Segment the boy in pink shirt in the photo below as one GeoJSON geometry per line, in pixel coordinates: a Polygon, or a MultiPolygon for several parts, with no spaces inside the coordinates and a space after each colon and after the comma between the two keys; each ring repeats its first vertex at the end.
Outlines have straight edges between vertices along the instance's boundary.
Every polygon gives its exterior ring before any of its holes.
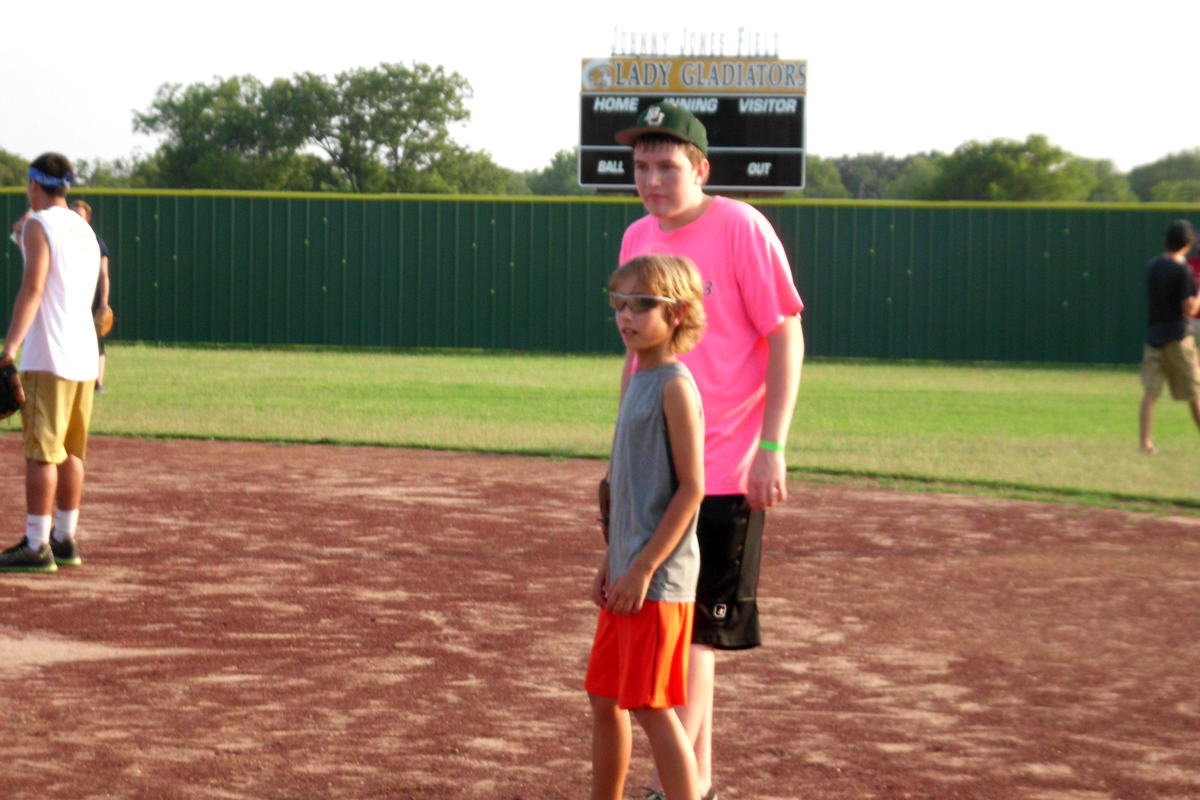
{"type": "MultiPolygon", "coordinates": [[[[804,348],[799,315],[804,306],[795,288],[784,250],[770,223],[756,209],[740,201],[704,194],[703,186],[708,177],[707,134],[702,124],[685,108],[662,101],[643,110],[634,127],[617,133],[617,142],[633,147],[635,183],[648,215],[633,223],[624,234],[619,261],[652,252],[686,256],[696,263],[703,281],[708,329],[696,348],[680,358],[694,374],[704,409],[706,495],[700,510],[698,532],[701,555],[686,706],[677,709],[695,749],[703,799],[713,800],[711,749],[715,650],[747,649],[761,645],[756,600],[764,509],[786,499],[785,445],[799,384],[804,348]]],[[[622,386],[634,368],[634,355],[627,354],[622,386]]]]}

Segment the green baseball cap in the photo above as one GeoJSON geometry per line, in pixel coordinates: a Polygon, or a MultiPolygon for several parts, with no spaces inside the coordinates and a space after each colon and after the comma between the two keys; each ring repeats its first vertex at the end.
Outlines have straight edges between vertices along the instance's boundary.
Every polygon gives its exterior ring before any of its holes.
{"type": "Polygon", "coordinates": [[[618,143],[632,147],[638,137],[648,134],[660,134],[673,137],[696,146],[706,155],[708,144],[706,129],[700,121],[687,109],[671,101],[660,101],[649,106],[640,113],[633,127],[616,132],[615,138],[618,143]]]}

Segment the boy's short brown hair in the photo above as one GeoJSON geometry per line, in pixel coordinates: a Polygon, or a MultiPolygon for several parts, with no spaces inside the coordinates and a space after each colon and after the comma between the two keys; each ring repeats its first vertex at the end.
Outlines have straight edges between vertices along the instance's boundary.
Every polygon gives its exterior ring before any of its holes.
{"type": "Polygon", "coordinates": [[[86,221],[90,222],[93,214],[92,207],[85,201],[81,199],[77,199],[70,204],[70,208],[78,212],[82,211],[81,215],[86,221]]]}
{"type": "Polygon", "coordinates": [[[671,320],[678,309],[682,309],[681,320],[672,334],[671,347],[673,353],[686,353],[696,345],[702,336],[706,326],[706,318],[703,303],[703,288],[700,274],[692,261],[686,257],[661,254],[650,254],[635,257],[624,263],[613,272],[608,283],[609,290],[614,291],[619,281],[626,278],[633,278],[640,291],[669,298],[674,302],[662,309],[671,320]]]}
{"type": "Polygon", "coordinates": [[[662,146],[669,146],[681,148],[694,169],[699,167],[700,163],[707,157],[696,145],[673,136],[659,133],[649,133],[638,136],[633,142],[634,151],[639,147],[654,148],[662,146]]]}

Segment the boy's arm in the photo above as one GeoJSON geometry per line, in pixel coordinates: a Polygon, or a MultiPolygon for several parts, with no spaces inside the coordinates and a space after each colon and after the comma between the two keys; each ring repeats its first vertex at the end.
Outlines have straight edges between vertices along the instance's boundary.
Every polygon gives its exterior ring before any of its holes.
{"type": "Polygon", "coordinates": [[[603,558],[596,572],[591,589],[591,599],[598,606],[602,608],[605,606],[607,594],[608,562],[609,561],[607,548],[606,547],[603,558]]]}
{"type": "Polygon", "coordinates": [[[109,270],[109,257],[102,255],[100,262],[99,282],[100,290],[100,297],[99,308],[105,308],[109,306],[110,287],[109,270]]]}
{"type": "Polygon", "coordinates": [[[30,223],[24,226],[23,241],[25,252],[25,264],[21,285],[14,304],[12,317],[0,356],[0,362],[10,361],[14,358],[37,315],[49,270],[50,253],[47,239],[42,225],[30,223]]]}
{"type": "Polygon", "coordinates": [[[686,378],[678,377],[666,382],[663,391],[663,405],[672,457],[679,485],[669,502],[655,533],[642,549],[630,567],[608,587],[607,608],[613,614],[633,614],[640,611],[654,573],[675,549],[689,528],[704,495],[704,474],[703,457],[704,435],[699,399],[686,378]]]}
{"type": "Polygon", "coordinates": [[[1181,286],[1183,298],[1181,304],[1184,317],[1192,317],[1200,307],[1200,295],[1196,281],[1191,272],[1190,265],[1185,263],[1185,268],[1182,274],[1181,286]]]}
{"type": "Polygon", "coordinates": [[[1194,295],[1184,298],[1182,304],[1183,314],[1188,317],[1195,316],[1196,312],[1200,306],[1200,295],[1194,295]]]}
{"type": "MultiPolygon", "coordinates": [[[[778,444],[781,448],[785,446],[797,397],[805,351],[803,333],[800,318],[794,315],[785,319],[767,336],[769,354],[765,384],[765,408],[760,440],[778,444]]],[[[747,498],[752,509],[764,509],[786,500],[786,463],[783,451],[766,450],[760,448],[754,456],[749,474],[747,498]]]]}

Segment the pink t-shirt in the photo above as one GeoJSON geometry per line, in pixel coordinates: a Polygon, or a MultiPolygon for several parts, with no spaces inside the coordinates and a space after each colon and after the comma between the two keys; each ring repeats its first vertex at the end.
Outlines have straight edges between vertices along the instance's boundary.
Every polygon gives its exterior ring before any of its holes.
{"type": "Polygon", "coordinates": [[[631,224],[624,234],[620,255],[621,263],[641,254],[662,253],[689,257],[697,266],[703,280],[708,327],[698,346],[680,358],[692,373],[700,390],[706,426],[705,461],[706,495],[746,494],[750,467],[757,448],[765,406],[765,380],[769,351],[766,336],[786,318],[803,310],[781,242],[765,216],[746,203],[715,195],[712,203],[702,216],[682,228],[664,232],[655,217],[647,215],[631,224]]]}

